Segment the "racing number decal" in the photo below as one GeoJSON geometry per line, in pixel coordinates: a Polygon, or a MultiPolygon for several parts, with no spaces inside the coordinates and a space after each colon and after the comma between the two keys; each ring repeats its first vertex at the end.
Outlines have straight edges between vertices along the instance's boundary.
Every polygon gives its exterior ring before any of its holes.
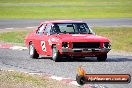
{"type": "Polygon", "coordinates": [[[41,41],[41,46],[43,51],[46,51],[46,48],[45,41],[41,41]]]}

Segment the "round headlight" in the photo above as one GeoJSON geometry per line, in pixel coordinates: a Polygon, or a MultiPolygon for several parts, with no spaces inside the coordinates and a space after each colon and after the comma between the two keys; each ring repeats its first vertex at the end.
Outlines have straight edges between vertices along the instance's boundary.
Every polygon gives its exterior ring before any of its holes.
{"type": "Polygon", "coordinates": [[[68,42],[62,42],[62,47],[66,47],[64,48],[68,47],[68,42]]]}
{"type": "Polygon", "coordinates": [[[111,46],[109,42],[104,42],[104,48],[110,48],[110,46],[111,46]]]}

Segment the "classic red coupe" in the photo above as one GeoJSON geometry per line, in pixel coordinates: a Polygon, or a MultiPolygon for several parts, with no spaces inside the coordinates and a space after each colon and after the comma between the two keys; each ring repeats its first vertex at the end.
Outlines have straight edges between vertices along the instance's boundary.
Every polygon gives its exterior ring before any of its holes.
{"type": "Polygon", "coordinates": [[[54,21],[46,21],[41,23],[36,30],[35,30],[31,33],[25,37],[25,41],[26,45],[29,49],[29,54],[31,58],[38,58],[40,54],[41,55],[47,56],[51,56],[54,61],[58,61],[62,59],[62,57],[97,57],[97,60],[100,61],[105,61],[107,58],[107,53],[111,50],[110,46],[110,40],[104,37],[98,36],[90,29],[86,23],[82,21],[66,20],[56,20],[54,21]]]}

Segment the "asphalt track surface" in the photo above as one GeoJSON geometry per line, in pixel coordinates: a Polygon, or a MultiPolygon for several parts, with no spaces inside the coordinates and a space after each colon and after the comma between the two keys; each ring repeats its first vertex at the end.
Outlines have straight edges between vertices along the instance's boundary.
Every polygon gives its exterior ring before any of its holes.
{"type": "MultiPolygon", "coordinates": [[[[78,59],[63,59],[63,60],[59,62],[55,62],[50,59],[52,58],[41,56],[40,55],[39,59],[33,59],[29,58],[28,51],[29,50],[18,50],[4,49],[0,49],[0,68],[4,68],[4,69],[8,68],[13,69],[19,71],[23,71],[37,73],[44,73],[53,75],[61,77],[71,78],[71,79],[75,80],[76,72],[77,67],[81,65],[83,65],[83,66],[87,73],[92,74],[128,74],[132,75],[132,69],[131,71],[132,65],[132,54],[123,53],[119,53],[117,54],[114,52],[110,53],[106,62],[97,62],[96,59],[91,57],[78,59]]],[[[130,83],[128,84],[97,84],[98,86],[102,86],[105,88],[131,88],[132,86],[132,84],[130,83]]],[[[90,84],[93,85],[95,84],[90,84]]],[[[97,87],[100,88],[102,87],[97,87]]]]}
{"type": "MultiPolygon", "coordinates": [[[[79,19],[77,20],[82,20],[87,23],[88,23],[88,25],[92,27],[99,26],[103,26],[118,27],[128,27],[130,26],[131,28],[132,24],[132,18],[112,18],[114,19],[110,18],[112,19],[106,18],[101,18],[103,19],[97,18],[99,19],[79,19]]],[[[46,20],[44,19],[45,20],[41,19],[0,19],[0,29],[9,28],[9,29],[12,28],[21,28],[28,27],[32,27],[36,26],[35,27],[39,25],[41,21],[42,22],[46,20]]]]}

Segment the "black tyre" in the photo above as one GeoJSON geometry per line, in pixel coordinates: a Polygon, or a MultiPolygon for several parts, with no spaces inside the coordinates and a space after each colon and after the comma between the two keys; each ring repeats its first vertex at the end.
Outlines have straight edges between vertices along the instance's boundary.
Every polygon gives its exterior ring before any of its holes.
{"type": "Polygon", "coordinates": [[[84,85],[86,82],[86,78],[84,76],[80,76],[76,75],[76,80],[79,85],[84,85]]]}
{"type": "Polygon", "coordinates": [[[98,56],[97,57],[97,61],[106,61],[107,57],[107,54],[102,55],[98,56]]]}
{"type": "Polygon", "coordinates": [[[53,46],[52,51],[52,59],[57,62],[58,60],[59,62],[60,56],[59,52],[56,46],[53,46]]]}
{"type": "Polygon", "coordinates": [[[31,43],[30,42],[29,49],[29,54],[31,58],[36,59],[40,56],[39,55],[34,47],[35,46],[31,43]]]}

